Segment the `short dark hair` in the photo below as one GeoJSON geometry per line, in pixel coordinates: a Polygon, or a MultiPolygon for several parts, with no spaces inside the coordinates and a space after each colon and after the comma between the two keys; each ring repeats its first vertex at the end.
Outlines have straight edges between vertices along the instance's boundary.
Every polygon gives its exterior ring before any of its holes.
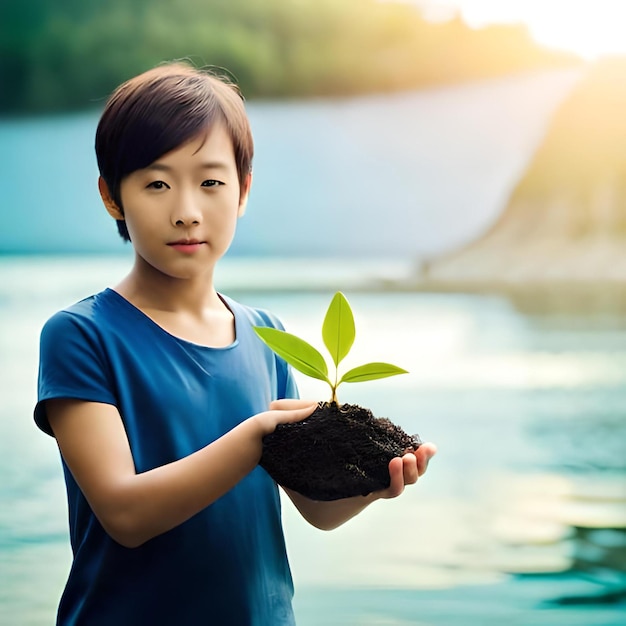
{"type": "MultiPolygon", "coordinates": [[[[162,64],[127,81],[115,90],[107,101],[96,131],[95,147],[99,171],[108,188],[112,198],[123,213],[120,190],[122,180],[132,172],[146,167],[165,154],[199,135],[215,123],[224,123],[232,141],[240,186],[242,190],[252,166],[253,152],[253,139],[241,92],[235,84],[207,70],[199,69],[182,62],[162,64]]],[[[125,221],[117,220],[119,235],[126,241],[130,240],[125,221]]]]}

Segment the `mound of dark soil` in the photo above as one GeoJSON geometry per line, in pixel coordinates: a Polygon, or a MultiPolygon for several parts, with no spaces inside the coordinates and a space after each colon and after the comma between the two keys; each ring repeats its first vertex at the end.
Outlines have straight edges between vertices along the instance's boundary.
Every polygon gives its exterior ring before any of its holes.
{"type": "Polygon", "coordinates": [[[321,403],[311,416],[300,422],[279,425],[274,432],[264,438],[262,456],[260,464],[279,484],[312,499],[326,501],[366,494],[389,487],[390,482],[388,466],[391,459],[417,449],[422,443],[418,435],[410,436],[387,418],[375,418],[369,409],[354,405],[338,405],[334,403],[321,403]]]}

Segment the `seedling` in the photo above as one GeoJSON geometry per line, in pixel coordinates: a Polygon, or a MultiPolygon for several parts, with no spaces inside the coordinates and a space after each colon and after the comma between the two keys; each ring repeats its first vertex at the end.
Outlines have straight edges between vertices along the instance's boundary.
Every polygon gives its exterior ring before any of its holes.
{"type": "Polygon", "coordinates": [[[323,341],[334,363],[334,378],[330,378],[326,360],[318,350],[306,341],[290,333],[270,327],[253,327],[257,334],[273,351],[296,369],[306,375],[326,382],[331,387],[331,403],[337,403],[337,388],[342,383],[353,383],[379,379],[406,373],[407,371],[394,365],[381,362],[373,362],[350,369],[339,378],[339,365],[348,354],[355,340],[355,327],[353,313],[347,300],[341,292],[336,292],[326,313],[322,328],[323,341]]]}

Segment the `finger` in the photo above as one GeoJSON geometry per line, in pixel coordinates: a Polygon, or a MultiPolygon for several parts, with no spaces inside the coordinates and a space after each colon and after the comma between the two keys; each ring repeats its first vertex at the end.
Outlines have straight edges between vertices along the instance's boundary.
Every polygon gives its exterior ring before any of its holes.
{"type": "Polygon", "coordinates": [[[435,455],[437,451],[437,447],[432,443],[423,443],[414,454],[416,458],[417,464],[418,475],[421,476],[426,472],[430,459],[435,455]]]}
{"type": "Polygon", "coordinates": [[[270,411],[274,416],[276,420],[276,423],[290,423],[302,421],[311,415],[317,406],[317,403],[300,408],[294,409],[283,409],[270,411]]]}
{"type": "Polygon", "coordinates": [[[385,498],[393,498],[398,496],[403,492],[404,488],[403,460],[399,457],[395,457],[389,462],[390,485],[385,493],[385,498]]]}
{"type": "Polygon", "coordinates": [[[403,466],[403,473],[404,485],[407,485],[416,483],[418,479],[418,468],[417,459],[414,453],[409,453],[402,456],[403,466]]]}
{"type": "Polygon", "coordinates": [[[317,406],[317,403],[311,400],[301,399],[279,399],[271,402],[269,406],[270,410],[292,410],[317,406]]]}

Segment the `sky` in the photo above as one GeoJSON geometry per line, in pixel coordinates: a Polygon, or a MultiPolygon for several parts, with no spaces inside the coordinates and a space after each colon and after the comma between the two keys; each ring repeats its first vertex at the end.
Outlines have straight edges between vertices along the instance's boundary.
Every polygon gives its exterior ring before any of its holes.
{"type": "Polygon", "coordinates": [[[464,21],[473,27],[480,27],[490,23],[524,22],[537,42],[550,47],[572,51],[585,58],[591,60],[607,54],[626,54],[626,0],[411,0],[420,6],[428,19],[443,20],[453,16],[455,11],[460,11],[464,21]]]}

